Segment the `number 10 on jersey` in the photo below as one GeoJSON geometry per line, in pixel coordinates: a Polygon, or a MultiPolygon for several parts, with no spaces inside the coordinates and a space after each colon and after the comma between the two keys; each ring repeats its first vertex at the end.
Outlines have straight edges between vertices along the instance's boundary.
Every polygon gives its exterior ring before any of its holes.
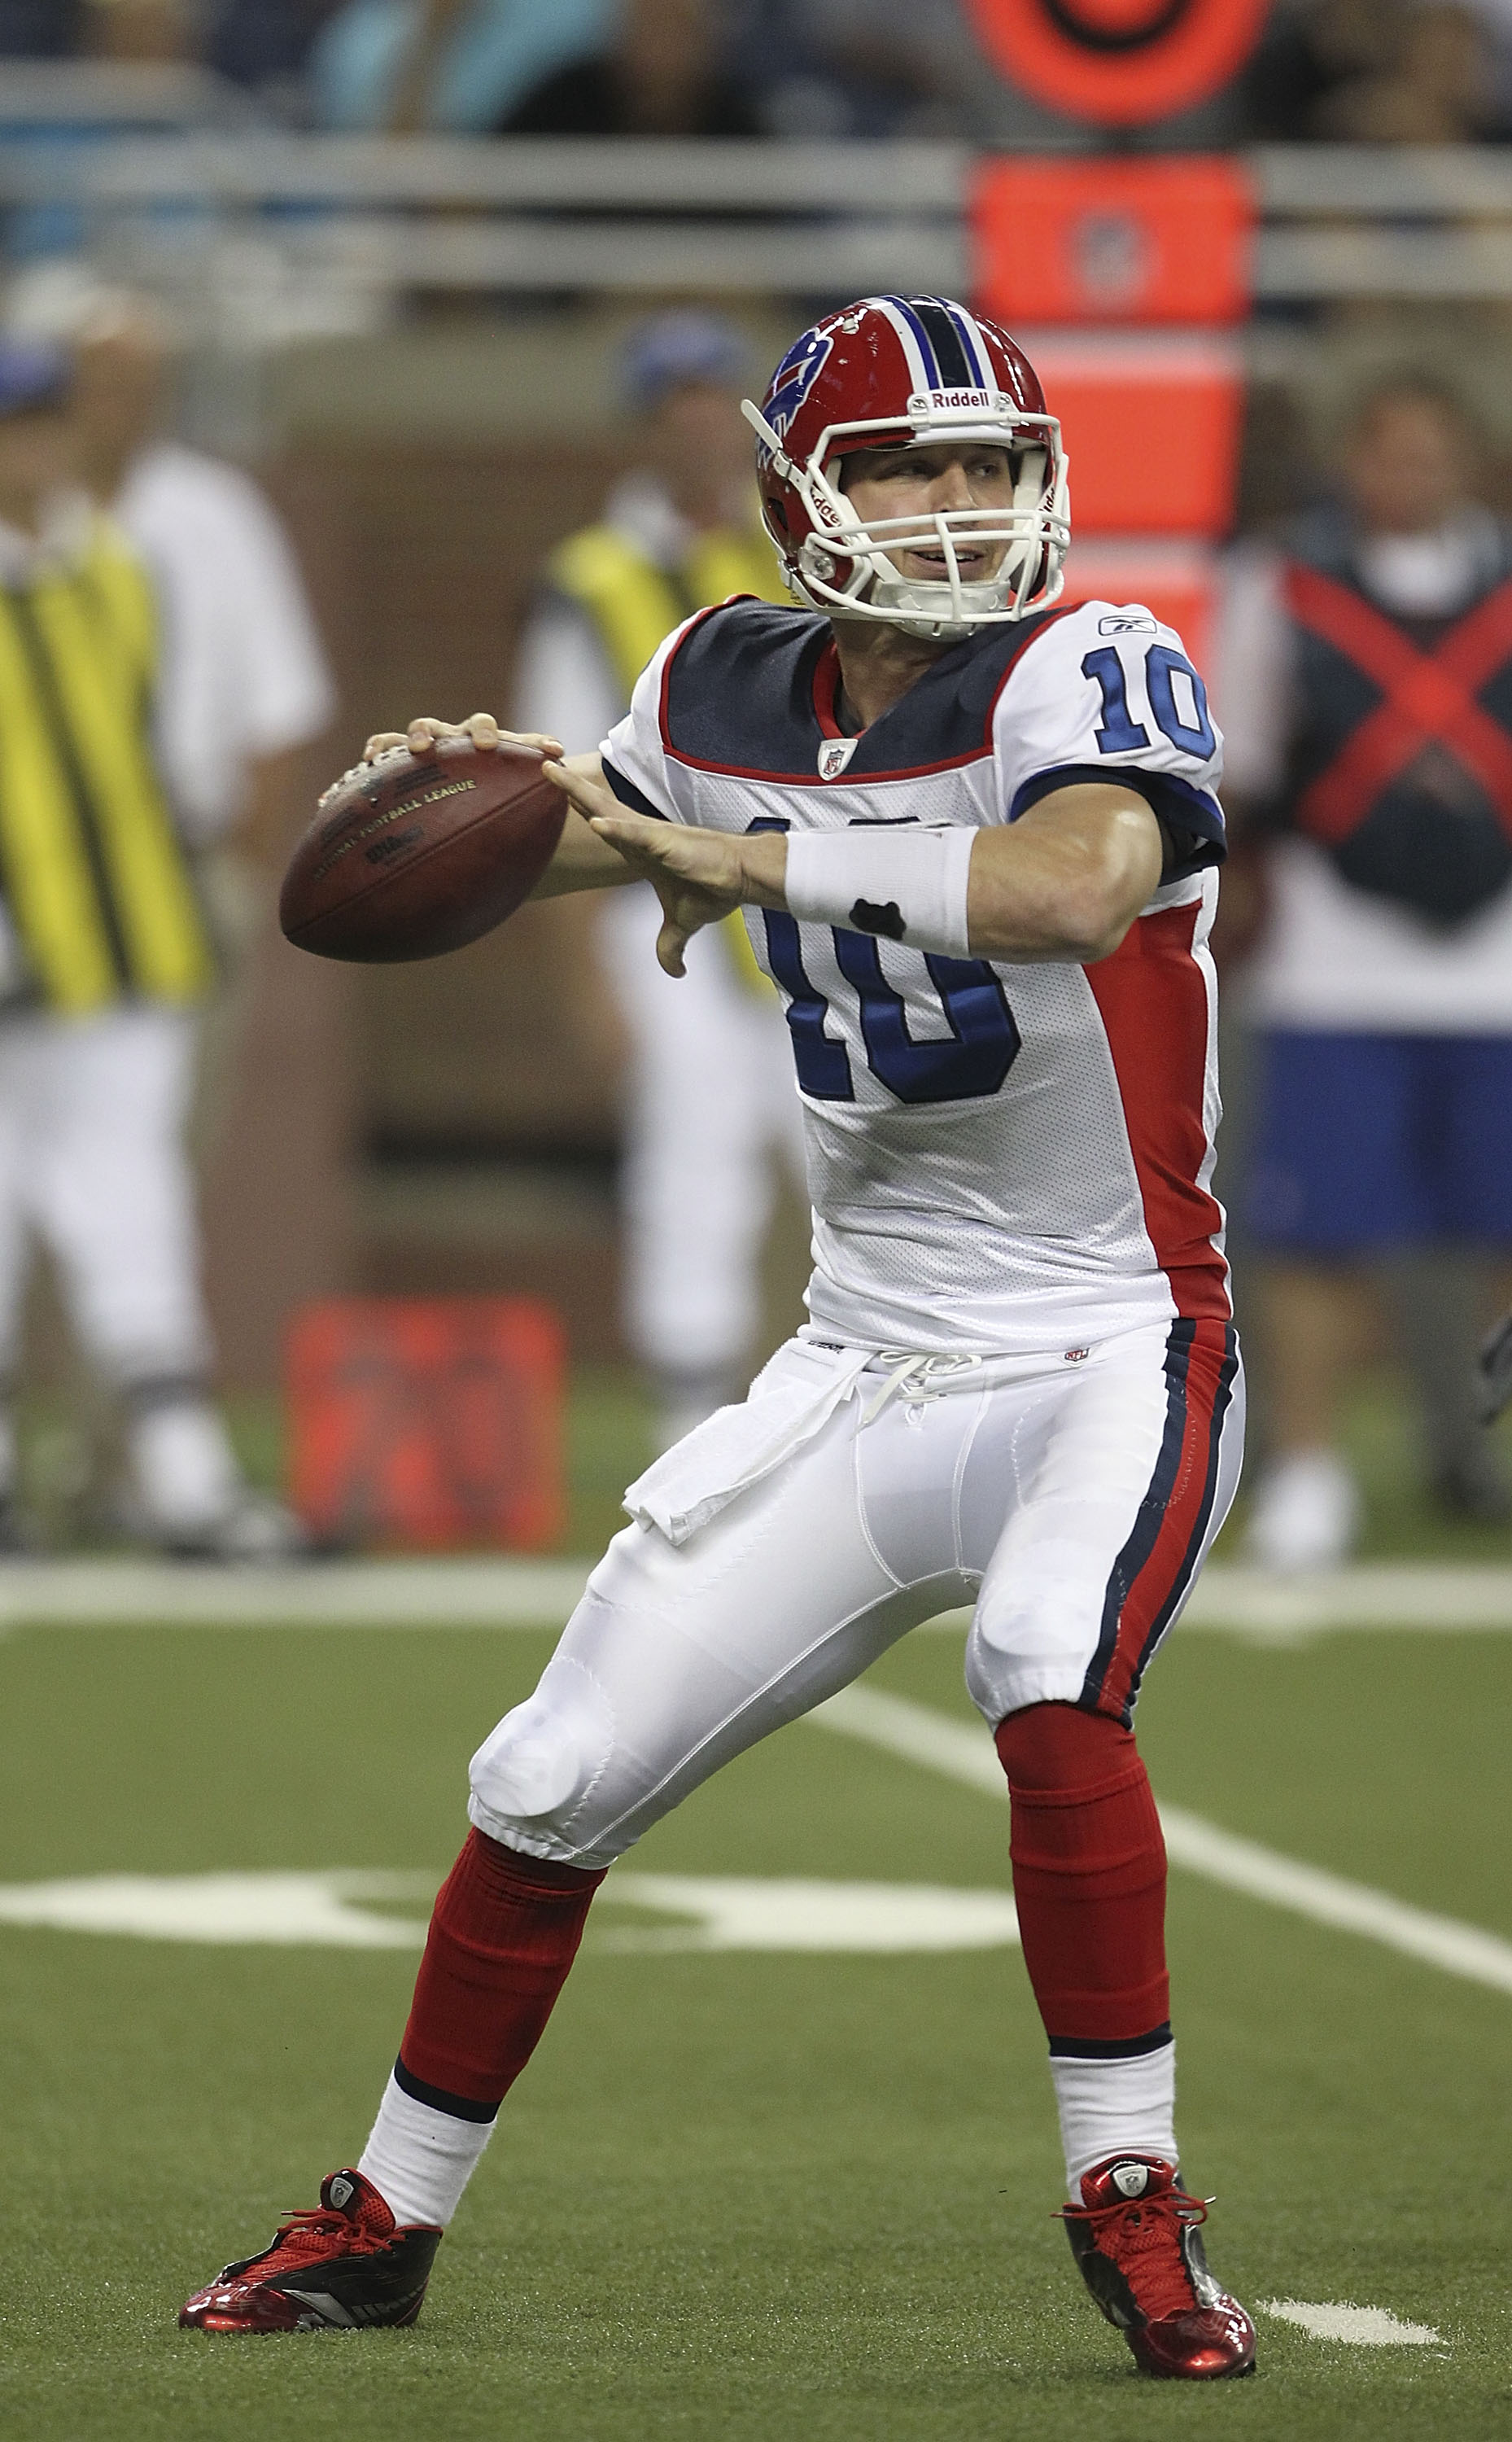
{"type": "MultiPolygon", "coordinates": [[[[999,980],[988,962],[926,954],[923,960],[950,1031],[949,1037],[915,1039],[908,1030],[904,997],[884,975],[878,942],[869,935],[835,928],[831,935],[839,971],[857,994],[859,1027],[869,1068],[887,1090],[906,1104],[937,1103],[986,1097],[998,1091],[1021,1048],[1021,1036],[999,980]]],[[[854,1101],[855,1093],[849,1052],[824,1030],[829,1002],[811,979],[802,962],[799,923],[789,913],[764,910],[762,914],[770,970],[790,998],[787,1012],[800,1089],[814,1101],[854,1101]]],[[[749,827],[754,831],[787,830],[791,826],[775,818],[759,818],[749,827]]]]}

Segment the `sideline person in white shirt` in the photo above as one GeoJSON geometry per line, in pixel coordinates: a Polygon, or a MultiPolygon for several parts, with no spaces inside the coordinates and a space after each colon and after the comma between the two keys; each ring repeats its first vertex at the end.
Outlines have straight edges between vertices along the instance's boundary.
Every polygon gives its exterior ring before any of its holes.
{"type": "MultiPolygon", "coordinates": [[[[1451,1513],[1491,1520],[1506,1516],[1506,1488],[1478,1425],[1471,1388],[1473,1348],[1491,1294],[1487,1274],[1498,1248],[1512,1249],[1512,1182],[1494,1150],[1512,1137],[1495,1076],[1512,1084],[1512,879],[1465,911],[1421,907],[1352,879],[1326,847],[1294,824],[1268,826],[1298,796],[1312,688],[1326,683],[1288,605],[1285,550],[1247,545],[1230,565],[1215,688],[1227,738],[1226,802],[1236,826],[1266,829],[1266,916],[1240,991],[1260,1051],[1255,1137],[1243,1218],[1258,1256],[1251,1269],[1272,1449],[1250,1515],[1249,1550],[1260,1563],[1287,1569],[1327,1565],[1345,1558],[1358,1530],[1359,1495],[1337,1439],[1341,1391],[1369,1334],[1369,1290],[1384,1287],[1424,1406],[1435,1489],[1451,1513]],[[1458,1144],[1434,1153],[1423,1133],[1426,1103],[1437,1099],[1458,1144]],[[1349,1111],[1371,1139],[1359,1162],[1335,1124],[1349,1111]]],[[[1299,551],[1330,535],[1359,599],[1429,654],[1457,619],[1503,585],[1512,556],[1507,532],[1471,499],[1472,442],[1462,413],[1430,384],[1407,374],[1381,385],[1357,411],[1342,458],[1348,510],[1298,532],[1299,551]]],[[[1393,780],[1454,806],[1466,791],[1451,763],[1452,739],[1427,739],[1393,780]]]]}

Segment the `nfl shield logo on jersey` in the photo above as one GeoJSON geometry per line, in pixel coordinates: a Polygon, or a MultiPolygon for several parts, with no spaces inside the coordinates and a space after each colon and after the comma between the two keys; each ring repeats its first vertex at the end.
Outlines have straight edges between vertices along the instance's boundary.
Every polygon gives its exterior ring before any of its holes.
{"type": "Polygon", "coordinates": [[[846,769],[855,751],[858,741],[855,738],[823,739],[818,751],[817,767],[821,779],[829,780],[838,777],[846,769]]]}

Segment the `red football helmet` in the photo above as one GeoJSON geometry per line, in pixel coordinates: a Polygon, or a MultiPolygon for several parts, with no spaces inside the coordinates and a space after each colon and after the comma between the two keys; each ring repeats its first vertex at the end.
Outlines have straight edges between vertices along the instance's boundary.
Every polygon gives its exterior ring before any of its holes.
{"type": "Polygon", "coordinates": [[[748,400],[742,410],[758,435],[757,470],[765,519],[792,593],[818,610],[883,621],[937,640],[952,640],[985,623],[1018,620],[1057,598],[1069,535],[1066,457],[1033,368],[1007,333],[947,299],[884,296],[864,300],[813,326],[793,344],[776,369],[759,410],[748,400]],[[856,450],[940,442],[987,444],[1009,450],[1014,485],[1011,506],[946,511],[861,522],[838,484],[839,462],[856,450]],[[956,560],[956,538],[1005,545],[999,570],[988,582],[965,582],[956,560]],[[944,582],[906,580],[889,555],[909,549],[942,548],[947,573],[944,582]]]}

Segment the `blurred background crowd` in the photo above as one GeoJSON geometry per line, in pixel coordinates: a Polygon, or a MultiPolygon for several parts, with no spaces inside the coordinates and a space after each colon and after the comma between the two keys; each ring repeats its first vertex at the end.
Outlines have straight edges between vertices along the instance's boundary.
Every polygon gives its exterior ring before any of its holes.
{"type": "MultiPolygon", "coordinates": [[[[1047,116],[984,58],[957,0],[0,0],[0,56],[195,63],[215,71],[284,123],[343,130],[799,137],[952,136],[989,145],[1045,133],[1047,116]]],[[[1512,123],[1512,10],[1503,0],[1281,0],[1248,67],[1200,117],[1207,141],[1456,142],[1500,140],[1512,123]]],[[[1178,128],[1161,127],[1156,140],[1184,140],[1199,131],[1195,115],[1178,128]]]]}
{"type": "MultiPolygon", "coordinates": [[[[1500,1555],[1512,1515],[1502,1449],[1477,1424],[1471,1358],[1512,1277],[1512,0],[1280,0],[1217,88],[1161,115],[1081,118],[1012,66],[962,0],[0,0],[0,1543],[18,1551],[127,1536],[174,1553],[249,1559],[298,1550],[302,1530],[275,1496],[289,1318],[320,1297],[531,1296],[560,1315],[576,1387],[576,1467],[603,1485],[566,1530],[592,1540],[643,1453],[732,1394],[799,1316],[807,1232],[787,1032],[736,931],[701,937],[682,988],[654,969],[649,905],[532,907],[467,954],[424,966],[339,972],[286,949],[271,917],[287,842],[371,728],[486,706],[580,748],[598,742],[662,633],[700,602],[775,589],[738,409],[802,322],[863,289],[964,285],[975,159],[1139,163],[1225,155],[1248,168],[1259,201],[1252,293],[1238,317],[1129,306],[1124,223],[1093,212],[1077,326],[1032,296],[1018,335],[1074,371],[1137,331],[1170,363],[1199,322],[1243,409],[1220,518],[1127,560],[1140,518],[1116,516],[1131,596],[1177,568],[1230,753],[1234,852],[1221,929],[1229,1121],[1220,1168],[1257,1399],[1246,1536],[1259,1564],[1295,1570],[1420,1541],[1500,1555]],[[550,137],[658,139],[551,164],[550,137]]],[[[1137,510],[1165,444],[1136,426],[1116,473],[1137,510]]]]}

